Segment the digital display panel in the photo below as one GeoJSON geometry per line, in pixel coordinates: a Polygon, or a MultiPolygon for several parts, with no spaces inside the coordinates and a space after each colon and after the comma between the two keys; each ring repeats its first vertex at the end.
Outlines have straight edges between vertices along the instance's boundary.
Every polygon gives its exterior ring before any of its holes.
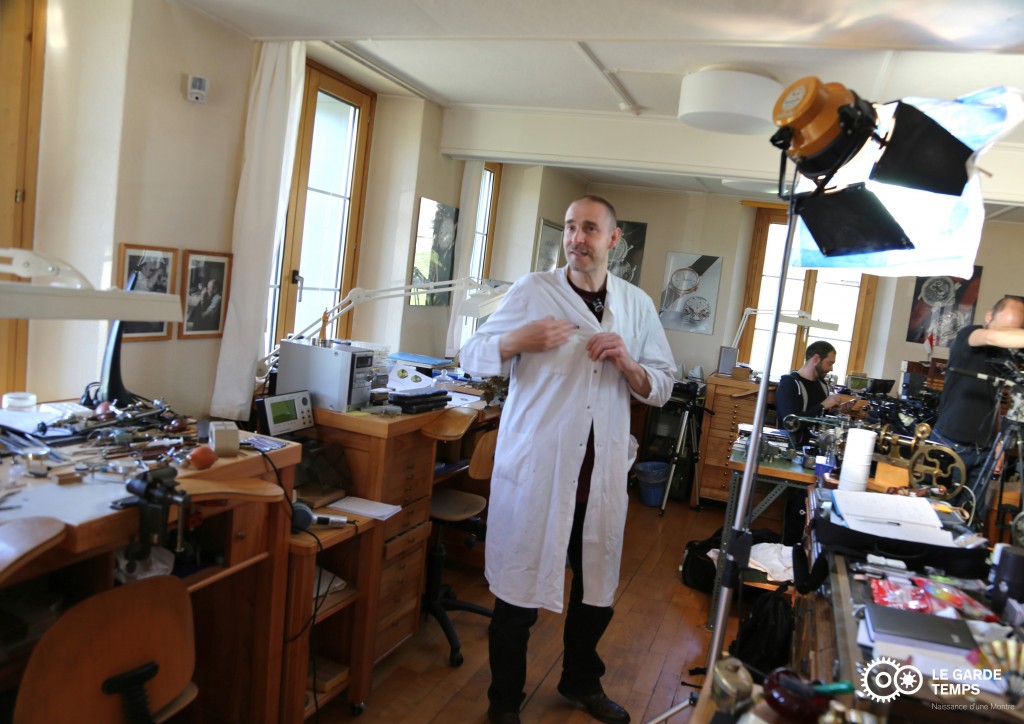
{"type": "Polygon", "coordinates": [[[270,406],[271,420],[274,425],[278,425],[297,420],[298,416],[294,399],[290,398],[278,401],[271,401],[270,406]]]}

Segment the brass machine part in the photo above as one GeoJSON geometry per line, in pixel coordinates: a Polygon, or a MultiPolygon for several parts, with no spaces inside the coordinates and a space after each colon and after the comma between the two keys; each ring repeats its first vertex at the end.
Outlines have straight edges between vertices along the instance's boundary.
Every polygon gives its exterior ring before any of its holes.
{"type": "Polygon", "coordinates": [[[894,466],[907,469],[910,488],[916,489],[942,487],[943,491],[938,497],[948,500],[954,497],[960,490],[966,477],[965,465],[959,455],[951,448],[929,441],[931,426],[925,422],[915,425],[913,437],[901,436],[891,431],[888,425],[880,426],[876,448],[878,454],[884,457],[884,461],[894,466]]]}

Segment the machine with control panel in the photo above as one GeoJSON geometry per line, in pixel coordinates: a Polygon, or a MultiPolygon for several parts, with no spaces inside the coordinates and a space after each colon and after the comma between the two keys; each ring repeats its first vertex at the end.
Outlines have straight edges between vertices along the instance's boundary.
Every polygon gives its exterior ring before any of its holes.
{"type": "Polygon", "coordinates": [[[339,342],[329,342],[323,347],[318,340],[282,340],[280,347],[276,390],[278,394],[305,391],[310,393],[314,407],[340,412],[366,407],[369,403],[374,355],[374,351],[339,342]]]}

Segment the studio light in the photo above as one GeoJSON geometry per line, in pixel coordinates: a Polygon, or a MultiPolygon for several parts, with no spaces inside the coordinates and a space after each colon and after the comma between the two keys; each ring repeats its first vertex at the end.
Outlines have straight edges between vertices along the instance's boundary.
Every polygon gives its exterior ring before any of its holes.
{"type": "MultiPolygon", "coordinates": [[[[771,369],[788,267],[822,268],[841,267],[886,276],[946,275],[970,278],[985,216],[976,162],[979,155],[1024,118],[1024,95],[1001,86],[949,101],[908,97],[882,106],[868,102],[842,85],[807,76],[790,85],[776,101],[773,118],[778,128],[770,143],[782,150],[778,194],[789,201],[789,221],[764,369],[771,369]],[[791,193],[783,193],[786,168],[790,160],[795,166],[791,193]]],[[[712,672],[720,654],[733,593],[749,560],[751,537],[746,517],[759,467],[758,457],[769,389],[769,374],[761,377],[742,480],[730,505],[736,514],[730,524],[729,544],[717,560],[722,579],[706,669],[712,672]]]]}
{"type": "Polygon", "coordinates": [[[1021,120],[1024,104],[1020,92],[999,86],[950,101],[910,97],[884,104],[870,103],[842,85],[806,76],[789,86],[777,100],[772,118],[779,128],[770,141],[781,150],[780,189],[788,159],[800,174],[794,193],[797,225],[792,265],[806,268],[853,267],[882,276],[937,274],[970,277],[984,219],[983,200],[975,165],[980,154],[1021,120]]]}

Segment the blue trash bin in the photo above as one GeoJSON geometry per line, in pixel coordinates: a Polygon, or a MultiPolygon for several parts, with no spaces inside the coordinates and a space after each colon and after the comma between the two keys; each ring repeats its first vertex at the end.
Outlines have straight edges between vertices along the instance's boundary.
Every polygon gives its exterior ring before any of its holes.
{"type": "Polygon", "coordinates": [[[669,463],[657,461],[637,463],[635,467],[642,504],[654,507],[660,507],[664,498],[666,487],[668,483],[669,463]]]}

